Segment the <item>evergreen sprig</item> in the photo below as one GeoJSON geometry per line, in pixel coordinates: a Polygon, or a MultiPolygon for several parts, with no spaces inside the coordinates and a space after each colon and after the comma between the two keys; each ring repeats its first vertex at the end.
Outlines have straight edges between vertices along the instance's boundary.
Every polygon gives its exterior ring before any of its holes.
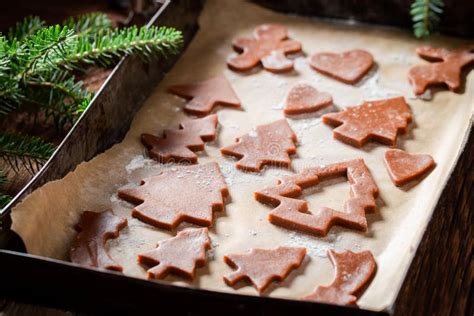
{"type": "Polygon", "coordinates": [[[17,173],[22,166],[32,173],[36,172],[41,165],[51,156],[55,149],[54,145],[46,142],[39,138],[21,134],[1,132],[0,135],[0,158],[7,162],[17,173]]]}
{"type": "Polygon", "coordinates": [[[8,33],[8,38],[12,40],[15,39],[18,41],[21,41],[40,30],[46,23],[38,17],[32,16],[28,16],[11,28],[8,33]]]}
{"type": "Polygon", "coordinates": [[[436,28],[440,21],[440,16],[443,12],[444,5],[443,0],[415,0],[411,5],[410,13],[412,17],[414,34],[417,38],[428,37],[436,28]]]}
{"type": "Polygon", "coordinates": [[[85,101],[90,100],[91,96],[73,76],[70,72],[81,70],[92,65],[111,66],[127,54],[135,54],[146,60],[154,56],[166,56],[177,52],[182,42],[181,32],[171,28],[161,27],[140,28],[134,27],[119,29],[112,29],[112,23],[105,14],[93,13],[66,20],[62,25],[44,27],[44,22],[35,17],[29,17],[11,29],[8,37],[0,36],[0,115],[5,115],[25,103],[36,105],[41,110],[54,113],[65,116],[52,121],[57,122],[71,123],[71,113],[78,114],[84,110],[85,101]],[[45,90],[39,94],[37,90],[45,90]]]}
{"type": "Polygon", "coordinates": [[[65,21],[64,21],[63,25],[68,27],[69,29],[73,29],[76,35],[84,35],[97,33],[102,31],[112,29],[112,24],[110,20],[106,14],[94,12],[76,17],[77,18],[71,17],[65,21]]]}
{"type": "MultiPolygon", "coordinates": [[[[85,111],[91,102],[93,95],[86,89],[81,81],[76,80],[74,73],[82,71],[91,66],[111,66],[128,54],[136,55],[146,61],[155,56],[166,56],[177,53],[182,43],[182,34],[173,28],[159,27],[132,27],[120,29],[113,28],[111,20],[103,13],[91,13],[66,20],[62,25],[46,26],[46,23],[37,17],[28,17],[18,23],[7,32],[7,36],[0,34],[0,118],[23,106],[28,106],[28,113],[33,113],[33,120],[36,124],[39,117],[44,125],[53,123],[58,131],[63,131],[67,126],[71,126],[81,113],[85,111]]],[[[53,145],[39,138],[17,133],[0,132],[0,159],[7,163],[16,172],[23,168],[34,174],[55,150],[53,145]]],[[[10,198],[1,190],[5,174],[0,171],[0,207],[10,198]]]]}
{"type": "Polygon", "coordinates": [[[5,193],[4,194],[5,187],[8,182],[6,175],[0,170],[0,211],[11,199],[11,197],[5,193]]]}
{"type": "Polygon", "coordinates": [[[93,64],[107,67],[115,63],[125,55],[129,54],[136,55],[147,61],[152,57],[158,56],[163,57],[177,53],[182,43],[182,38],[181,33],[171,28],[153,26],[149,28],[132,26],[132,27],[117,31],[109,30],[97,33],[92,36],[79,36],[75,42],[68,49],[65,55],[58,56],[55,61],[57,67],[73,70],[81,69],[88,64],[93,64]]]}

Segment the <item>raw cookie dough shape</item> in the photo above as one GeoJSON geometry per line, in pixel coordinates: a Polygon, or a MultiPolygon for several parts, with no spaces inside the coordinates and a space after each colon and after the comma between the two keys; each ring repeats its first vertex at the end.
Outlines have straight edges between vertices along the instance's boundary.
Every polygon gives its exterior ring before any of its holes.
{"type": "Polygon", "coordinates": [[[341,305],[356,305],[357,297],[361,295],[361,290],[364,289],[373,277],[376,271],[376,263],[371,251],[364,251],[359,253],[355,253],[349,250],[341,253],[337,253],[333,250],[329,250],[328,254],[335,268],[335,277],[332,283],[328,286],[320,286],[311,294],[303,298],[303,300],[314,301],[325,303],[341,305]]]}
{"type": "Polygon", "coordinates": [[[286,99],[284,111],[284,115],[292,115],[315,112],[320,110],[332,104],[332,98],[330,94],[325,92],[320,92],[312,86],[307,84],[297,84],[290,90],[286,99]]]}
{"type": "Polygon", "coordinates": [[[420,95],[424,93],[429,86],[433,85],[446,84],[450,91],[455,91],[459,90],[461,83],[461,74],[462,68],[474,62],[474,45],[469,47],[454,50],[450,50],[443,48],[436,48],[428,46],[423,46],[416,49],[417,54],[421,57],[432,62],[428,64],[418,65],[413,66],[409,71],[408,77],[411,84],[416,95],[420,95]]]}
{"type": "Polygon", "coordinates": [[[112,259],[109,255],[106,248],[106,242],[110,239],[114,239],[118,237],[120,231],[127,226],[127,219],[116,216],[111,209],[100,212],[94,212],[86,211],[82,213],[80,220],[76,227],[79,232],[73,242],[70,252],[70,256],[71,262],[86,266],[122,272],[123,268],[112,259]]]}
{"type": "Polygon", "coordinates": [[[196,275],[196,268],[205,266],[206,259],[206,251],[210,248],[211,244],[207,228],[201,228],[199,229],[187,229],[178,233],[175,237],[164,240],[159,242],[156,249],[138,255],[138,262],[148,266],[153,266],[146,271],[148,279],[164,279],[170,273],[194,280],[196,275]]]}
{"type": "Polygon", "coordinates": [[[405,151],[398,149],[390,149],[385,152],[384,160],[387,170],[392,181],[397,186],[401,186],[413,180],[421,178],[435,166],[435,163],[433,159],[430,155],[422,154],[411,154],[405,151]]]}
{"type": "Polygon", "coordinates": [[[144,222],[157,227],[170,230],[175,228],[182,222],[187,222],[197,225],[212,226],[213,212],[224,210],[224,204],[223,197],[228,196],[228,190],[223,176],[216,162],[190,166],[169,167],[163,170],[161,174],[143,179],[139,187],[119,190],[118,196],[127,201],[138,205],[132,211],[132,216],[144,222]]]}
{"type": "Polygon", "coordinates": [[[271,223],[289,229],[301,231],[319,236],[325,236],[333,225],[338,225],[363,231],[367,231],[367,221],[364,213],[374,211],[376,207],[375,199],[378,195],[379,191],[362,158],[329,165],[305,169],[297,174],[288,176],[278,181],[276,186],[267,188],[259,192],[255,192],[255,197],[258,201],[275,207],[269,214],[268,219],[271,223]],[[307,201],[297,198],[302,195],[302,190],[314,186],[325,180],[346,175],[350,184],[350,195],[344,204],[344,212],[324,207],[317,213],[310,213],[307,201]]]}
{"type": "Polygon", "coordinates": [[[251,69],[261,62],[265,69],[275,73],[291,71],[293,68],[293,61],[286,58],[285,54],[300,52],[302,47],[300,42],[288,39],[288,32],[286,27],[276,24],[263,24],[256,28],[253,33],[253,38],[238,38],[233,41],[234,48],[242,53],[237,56],[229,58],[227,62],[230,69],[237,71],[246,71],[251,69]]]}
{"type": "Polygon", "coordinates": [[[310,60],[310,64],[314,69],[323,74],[327,75],[347,84],[355,84],[365,76],[374,65],[374,60],[372,55],[367,51],[356,49],[337,54],[338,53],[317,53],[311,56],[310,60]]]}
{"type": "Polygon", "coordinates": [[[373,101],[368,101],[358,106],[346,108],[340,112],[324,114],[322,119],[325,124],[336,126],[333,132],[333,137],[338,140],[359,148],[366,144],[370,139],[387,145],[396,146],[397,136],[400,133],[406,133],[408,124],[413,119],[408,105],[403,97],[395,97],[395,98],[373,101]]]}
{"type": "Polygon", "coordinates": [[[283,247],[279,247],[275,249],[250,249],[247,253],[239,254],[231,254],[224,256],[224,260],[230,267],[238,269],[224,276],[224,280],[228,286],[232,286],[242,280],[249,280],[261,295],[274,280],[281,281],[285,279],[293,269],[297,269],[301,264],[306,254],[306,248],[283,247]]]}
{"type": "Polygon", "coordinates": [[[162,163],[175,162],[197,163],[197,155],[193,152],[205,150],[204,142],[213,141],[216,137],[216,129],[218,122],[217,115],[213,114],[203,118],[185,121],[179,125],[180,129],[164,130],[162,138],[147,134],[142,134],[141,140],[144,145],[149,151],[150,157],[162,163]]]}
{"type": "Polygon", "coordinates": [[[295,143],[297,140],[295,135],[285,118],[272,123],[258,126],[250,132],[236,139],[236,144],[221,148],[221,154],[233,156],[240,160],[235,164],[237,168],[243,170],[257,172],[261,171],[264,165],[271,165],[281,167],[289,168],[291,164],[291,160],[289,156],[296,153],[296,147],[295,143]]]}
{"type": "Polygon", "coordinates": [[[232,87],[226,78],[223,75],[203,81],[189,84],[175,85],[168,87],[168,92],[175,94],[179,96],[190,100],[184,107],[185,111],[190,114],[201,116],[207,115],[218,105],[236,108],[240,108],[241,104],[239,99],[232,87]]]}

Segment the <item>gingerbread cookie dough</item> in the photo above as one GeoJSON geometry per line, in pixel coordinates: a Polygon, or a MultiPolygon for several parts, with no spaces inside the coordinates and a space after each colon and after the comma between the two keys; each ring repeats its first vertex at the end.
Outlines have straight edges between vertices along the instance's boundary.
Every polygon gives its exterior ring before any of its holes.
{"type": "Polygon", "coordinates": [[[429,86],[444,84],[452,91],[456,91],[460,89],[461,81],[461,72],[464,67],[474,62],[474,45],[464,48],[452,50],[427,46],[423,46],[416,49],[417,54],[432,63],[413,66],[409,71],[408,77],[411,84],[416,95],[420,95],[424,93],[429,86]]]}
{"type": "Polygon", "coordinates": [[[240,101],[227,79],[223,75],[207,80],[195,83],[188,84],[174,85],[167,88],[169,92],[190,100],[184,107],[184,110],[188,113],[200,116],[203,116],[211,113],[214,108],[219,105],[229,107],[238,108],[242,107],[240,101]]]}
{"type": "Polygon", "coordinates": [[[376,271],[376,265],[374,257],[370,251],[364,251],[359,253],[355,253],[349,250],[341,253],[337,253],[333,250],[329,250],[328,254],[335,268],[335,277],[332,283],[328,286],[320,286],[311,294],[302,299],[325,303],[343,305],[356,305],[357,299],[357,295],[361,295],[360,291],[366,287],[373,277],[376,271]]]}
{"type": "Polygon", "coordinates": [[[320,92],[312,86],[307,84],[297,84],[290,90],[286,99],[284,111],[285,116],[292,115],[315,112],[327,107],[332,104],[332,98],[330,94],[325,92],[320,92]]]}
{"type": "Polygon", "coordinates": [[[339,225],[364,231],[368,228],[365,213],[375,210],[376,206],[375,199],[378,195],[378,189],[362,159],[356,159],[329,165],[305,169],[295,175],[291,175],[279,180],[276,186],[267,188],[259,192],[255,192],[255,198],[259,201],[275,207],[269,214],[268,219],[271,223],[288,229],[297,230],[321,236],[325,236],[333,225],[339,225]],[[305,200],[298,199],[304,189],[314,186],[325,180],[346,175],[351,186],[350,196],[344,204],[343,212],[324,207],[318,213],[309,213],[308,204],[305,200]]]}
{"type": "Polygon", "coordinates": [[[194,152],[204,150],[204,142],[213,141],[216,137],[216,130],[218,122],[217,115],[213,114],[203,118],[186,121],[180,124],[179,129],[167,130],[163,131],[163,137],[158,137],[148,134],[142,134],[141,139],[143,144],[149,151],[150,157],[162,163],[175,162],[197,163],[197,156],[194,152]]]}
{"type": "Polygon", "coordinates": [[[264,165],[270,165],[289,168],[291,163],[290,155],[296,154],[296,136],[286,120],[282,119],[269,124],[259,126],[250,132],[236,139],[236,144],[221,148],[221,154],[233,156],[240,160],[236,164],[237,168],[243,170],[257,172],[261,171],[264,165]]]}
{"type": "Polygon", "coordinates": [[[110,239],[114,239],[118,237],[120,231],[127,226],[127,219],[116,216],[111,209],[101,212],[94,212],[86,211],[81,215],[80,220],[76,227],[79,232],[73,242],[70,252],[70,256],[71,262],[77,263],[85,266],[111,270],[120,272],[124,269],[112,259],[109,255],[106,248],[106,242],[110,239]]]}
{"type": "Polygon", "coordinates": [[[229,254],[224,257],[224,261],[230,266],[236,270],[228,275],[224,276],[224,280],[230,287],[242,280],[247,280],[251,282],[260,294],[263,293],[274,280],[281,281],[285,279],[293,269],[297,269],[301,264],[306,254],[306,248],[279,247],[275,249],[250,249],[249,252],[242,254],[229,254]]]}
{"type": "Polygon", "coordinates": [[[206,251],[210,248],[211,244],[207,228],[199,229],[187,229],[178,233],[176,237],[170,238],[159,242],[156,249],[147,252],[143,254],[138,255],[138,262],[145,265],[152,267],[147,270],[147,277],[150,279],[163,279],[170,273],[176,274],[189,279],[195,279],[196,273],[196,268],[204,266],[206,259],[206,251]]]}
{"type": "Polygon", "coordinates": [[[317,53],[311,56],[310,61],[310,65],[316,70],[321,73],[348,84],[355,84],[365,76],[374,65],[374,60],[372,55],[368,51],[357,49],[337,54],[338,53],[317,53]]]}
{"type": "Polygon", "coordinates": [[[212,226],[213,212],[223,210],[224,206],[223,197],[228,196],[228,190],[221,172],[217,163],[213,162],[205,164],[188,166],[168,167],[161,174],[142,180],[139,187],[119,190],[118,196],[131,203],[139,205],[132,210],[132,216],[144,222],[154,226],[170,230],[175,228],[182,222],[187,222],[197,225],[212,226]]]}
{"type": "Polygon", "coordinates": [[[238,71],[246,71],[251,69],[261,63],[266,70],[276,73],[290,71],[293,69],[293,61],[286,58],[285,54],[300,52],[302,48],[301,43],[293,40],[288,40],[288,32],[285,26],[275,24],[265,24],[256,28],[253,34],[254,38],[238,38],[233,41],[234,48],[241,53],[237,56],[229,58],[227,62],[229,68],[238,71]]]}
{"type": "Polygon", "coordinates": [[[392,146],[396,145],[397,138],[398,134],[406,132],[408,124],[413,119],[408,105],[403,97],[394,97],[396,98],[365,102],[361,105],[354,107],[349,107],[339,112],[326,114],[321,118],[325,124],[336,126],[333,132],[333,137],[341,141],[356,147],[361,147],[371,140],[392,146]]]}
{"type": "Polygon", "coordinates": [[[435,164],[434,160],[430,155],[422,154],[412,154],[399,149],[391,149],[386,151],[384,159],[387,170],[392,181],[397,186],[401,186],[411,181],[422,178],[427,173],[434,168],[435,164]]]}

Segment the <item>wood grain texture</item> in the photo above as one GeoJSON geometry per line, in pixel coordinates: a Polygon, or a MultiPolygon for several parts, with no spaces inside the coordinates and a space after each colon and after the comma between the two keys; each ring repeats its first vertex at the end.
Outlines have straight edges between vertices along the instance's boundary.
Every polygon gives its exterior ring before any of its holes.
{"type": "MultiPolygon", "coordinates": [[[[273,0],[250,0],[253,2],[276,11],[287,13],[292,13],[305,16],[314,16],[361,21],[362,22],[396,26],[411,29],[412,25],[410,13],[410,6],[413,0],[386,0],[382,1],[360,0],[281,0],[277,1],[273,0]]],[[[474,1],[458,0],[444,1],[444,8],[442,16],[442,20],[438,28],[440,32],[455,36],[472,37],[474,34],[474,29],[472,26],[472,17],[474,13],[474,1]]]]}
{"type": "Polygon", "coordinates": [[[420,244],[393,309],[393,315],[474,315],[474,258],[473,254],[474,240],[474,190],[473,186],[474,174],[474,129],[472,128],[465,148],[443,192],[420,244]]]}

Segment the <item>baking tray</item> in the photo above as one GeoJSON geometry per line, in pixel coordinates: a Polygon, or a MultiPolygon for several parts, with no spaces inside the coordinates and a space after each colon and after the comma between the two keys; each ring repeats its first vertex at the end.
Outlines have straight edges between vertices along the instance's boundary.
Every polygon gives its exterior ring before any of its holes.
{"type": "MultiPolygon", "coordinates": [[[[413,304],[412,295],[417,295],[417,303],[422,304],[432,296],[428,291],[419,291],[428,288],[441,276],[450,278],[450,268],[435,258],[459,249],[454,247],[438,248],[437,252],[432,251],[436,244],[436,233],[447,228],[456,230],[468,239],[471,234],[472,212],[469,212],[469,203],[463,203],[471,197],[472,178],[466,177],[465,168],[473,164],[473,135],[472,128],[463,151],[438,204],[423,240],[418,249],[396,303],[386,313],[308,302],[222,293],[175,286],[128,277],[112,272],[91,270],[62,261],[25,254],[20,240],[8,229],[10,224],[9,216],[11,207],[37,187],[48,181],[60,178],[84,160],[88,160],[122,139],[134,115],[153,88],[179,57],[164,62],[156,62],[144,67],[136,58],[126,58],[116,68],[87,111],[79,120],[55,153],[41,171],[1,214],[7,241],[0,251],[0,268],[0,296],[24,302],[88,312],[115,313],[126,313],[162,310],[172,310],[181,314],[207,314],[217,312],[232,314],[258,314],[321,313],[325,315],[370,315],[407,314],[413,304]],[[463,211],[467,205],[467,214],[463,211]]],[[[166,1],[150,23],[173,26],[184,31],[186,44],[190,41],[197,28],[196,20],[203,2],[191,1],[166,1]]],[[[458,261],[458,266],[463,266],[462,262],[458,261]]]]}

